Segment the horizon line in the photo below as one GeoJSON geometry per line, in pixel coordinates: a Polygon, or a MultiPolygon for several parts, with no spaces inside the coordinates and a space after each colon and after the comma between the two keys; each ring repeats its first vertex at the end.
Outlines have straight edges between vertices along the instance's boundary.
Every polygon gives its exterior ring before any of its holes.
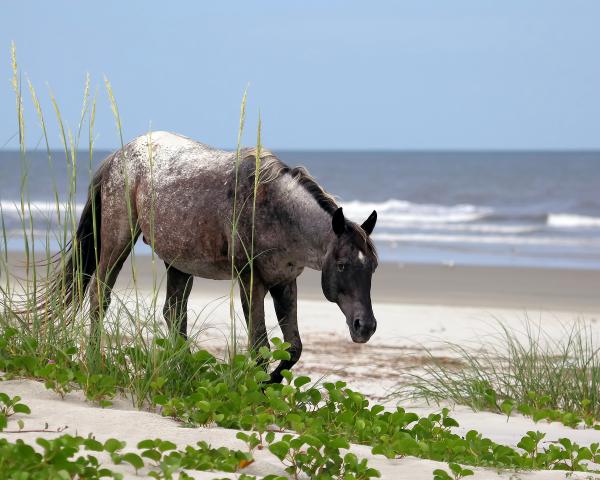
{"type": "MultiPolygon", "coordinates": [[[[591,154],[600,153],[600,146],[592,148],[508,148],[500,148],[496,147],[490,148],[410,148],[358,148],[354,149],[344,148],[311,148],[267,147],[262,145],[269,150],[281,152],[300,153],[589,153],[591,154]]],[[[98,152],[113,152],[117,151],[122,147],[100,147],[92,150],[98,152]]],[[[20,154],[19,148],[0,148],[0,153],[15,153],[20,154]]],[[[47,153],[46,148],[37,148],[27,149],[26,147],[25,152],[47,153]]],[[[49,152],[65,154],[64,148],[56,147],[58,148],[51,148],[49,152]]],[[[236,148],[220,147],[214,147],[226,151],[235,151],[236,148]]],[[[78,148],[76,152],[89,152],[88,148],[78,148]]]]}

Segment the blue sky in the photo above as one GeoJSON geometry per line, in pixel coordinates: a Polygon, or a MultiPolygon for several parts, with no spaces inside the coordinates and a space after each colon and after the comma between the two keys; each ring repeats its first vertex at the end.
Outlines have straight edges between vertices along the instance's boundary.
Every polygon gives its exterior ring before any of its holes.
{"type": "MultiPolygon", "coordinates": [[[[113,148],[119,144],[101,77],[106,74],[113,86],[122,116],[126,140],[153,128],[176,131],[213,145],[228,147],[235,145],[240,101],[245,87],[249,84],[247,144],[254,141],[258,108],[262,113],[264,142],[272,148],[313,149],[600,149],[600,3],[596,0],[528,0],[302,1],[169,2],[125,1],[81,2],[58,0],[50,2],[3,2],[0,28],[0,147],[15,148],[16,117],[10,82],[10,42],[16,41],[21,71],[29,76],[39,92],[47,118],[53,118],[46,85],[53,90],[72,129],[77,125],[85,75],[88,71],[98,92],[96,147],[113,148]]],[[[26,133],[29,145],[37,144],[41,134],[27,97],[26,133]]],[[[60,146],[55,120],[49,134],[54,146],[60,146]]]]}

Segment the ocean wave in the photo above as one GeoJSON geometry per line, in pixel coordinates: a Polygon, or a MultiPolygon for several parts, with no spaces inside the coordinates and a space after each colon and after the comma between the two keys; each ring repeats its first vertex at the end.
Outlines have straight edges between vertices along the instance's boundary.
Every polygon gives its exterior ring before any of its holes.
{"type": "Polygon", "coordinates": [[[360,222],[374,210],[378,210],[379,227],[396,228],[413,228],[425,230],[430,229],[487,233],[533,233],[546,227],[570,229],[585,228],[600,228],[600,217],[562,213],[554,213],[498,209],[468,204],[461,204],[449,206],[433,204],[422,204],[393,199],[382,202],[374,202],[350,201],[342,204],[348,217],[360,222]]]}
{"type": "Polygon", "coordinates": [[[472,223],[473,222],[461,223],[446,223],[438,222],[431,223],[395,221],[379,217],[378,222],[378,229],[384,228],[390,230],[407,230],[430,231],[459,232],[465,232],[487,234],[529,234],[539,232],[543,230],[543,226],[538,225],[514,224],[472,223]]]}
{"type": "MultiPolygon", "coordinates": [[[[520,234],[535,233],[546,227],[559,229],[600,228],[600,217],[562,213],[539,213],[512,211],[509,213],[489,207],[464,204],[448,206],[433,204],[422,204],[396,199],[390,199],[383,202],[372,202],[354,201],[342,202],[347,218],[360,222],[367,218],[374,209],[378,211],[378,228],[398,229],[437,230],[457,232],[469,232],[487,234],[520,234]]],[[[58,206],[54,201],[34,201],[24,204],[26,220],[29,216],[29,211],[35,217],[56,220],[58,210],[62,218],[69,207],[74,216],[78,218],[84,207],[84,203],[75,203],[59,202],[58,206]]],[[[22,214],[20,200],[2,200],[0,203],[1,211],[6,220],[20,221],[22,214]]]]}
{"type": "MultiPolygon", "coordinates": [[[[460,223],[471,222],[482,219],[491,214],[493,209],[466,204],[462,205],[447,206],[431,204],[419,204],[395,199],[391,199],[384,202],[373,202],[351,201],[342,203],[347,216],[357,221],[362,221],[368,217],[373,210],[377,210],[379,217],[379,226],[397,227],[422,224],[427,224],[460,223]]],[[[83,203],[69,204],[65,202],[59,202],[58,210],[56,202],[33,201],[25,205],[25,217],[29,214],[30,209],[32,214],[55,218],[59,209],[62,214],[68,207],[74,209],[74,214],[79,215],[83,209],[83,203]]],[[[0,205],[4,215],[13,218],[20,218],[22,214],[19,200],[1,200],[0,205]]]]}
{"type": "Polygon", "coordinates": [[[498,235],[483,235],[479,236],[467,235],[420,234],[380,233],[375,233],[371,236],[375,241],[391,243],[437,243],[476,244],[533,245],[544,245],[562,247],[579,247],[584,246],[600,248],[600,239],[580,238],[544,237],[504,236],[498,235]]]}
{"type": "MultiPolygon", "coordinates": [[[[56,216],[58,211],[62,215],[69,207],[77,216],[82,212],[84,205],[77,203],[76,204],[64,202],[59,202],[57,207],[56,202],[31,201],[30,203],[24,202],[24,212],[25,218],[28,218],[29,212],[47,217],[56,216]]],[[[12,218],[21,218],[23,215],[23,211],[21,207],[20,200],[8,201],[10,200],[2,200],[0,203],[0,207],[3,215],[12,218]]]]}
{"type": "Polygon", "coordinates": [[[473,222],[484,218],[493,212],[492,208],[463,204],[448,206],[433,204],[419,204],[395,199],[391,199],[383,202],[373,202],[351,201],[342,203],[347,216],[357,221],[361,221],[368,217],[373,210],[377,210],[382,225],[387,224],[394,226],[393,224],[410,223],[450,223],[473,222]]]}
{"type": "Polygon", "coordinates": [[[559,228],[586,228],[593,227],[600,228],[600,218],[588,216],[571,214],[548,214],[547,224],[552,227],[559,228]]]}

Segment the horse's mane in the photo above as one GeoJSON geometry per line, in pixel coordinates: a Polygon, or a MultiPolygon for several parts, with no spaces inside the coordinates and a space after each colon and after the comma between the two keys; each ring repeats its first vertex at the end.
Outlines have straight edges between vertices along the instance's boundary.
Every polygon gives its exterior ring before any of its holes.
{"type": "MultiPolygon", "coordinates": [[[[323,210],[331,215],[336,211],[339,207],[334,197],[323,189],[305,167],[302,166],[290,167],[284,163],[271,152],[268,150],[261,150],[260,153],[261,164],[260,169],[260,183],[268,183],[287,174],[291,175],[293,181],[300,185],[312,196],[323,210]]],[[[346,220],[346,228],[352,233],[351,237],[359,248],[373,259],[377,263],[377,254],[375,246],[372,240],[360,226],[354,222],[346,220]]],[[[256,161],[257,148],[244,149],[242,156],[243,160],[249,160],[256,161]]]]}

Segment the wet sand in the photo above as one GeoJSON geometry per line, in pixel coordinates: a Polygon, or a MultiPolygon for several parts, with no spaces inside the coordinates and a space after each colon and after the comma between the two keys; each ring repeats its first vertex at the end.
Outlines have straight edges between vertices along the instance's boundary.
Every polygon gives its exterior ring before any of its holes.
{"type": "MultiPolygon", "coordinates": [[[[457,266],[381,263],[373,277],[372,298],[374,303],[388,303],[511,308],[525,310],[591,312],[600,311],[600,270],[578,270],[543,268],[491,267],[457,266]]],[[[320,272],[306,268],[298,280],[299,298],[324,301],[320,283],[320,272]]],[[[194,278],[193,293],[205,296],[219,296],[229,293],[230,282],[194,278]]],[[[152,289],[153,268],[149,257],[137,257],[135,261],[139,288],[152,289]]],[[[129,261],[124,267],[118,286],[124,287],[131,284],[131,268],[129,261]]],[[[165,269],[161,261],[156,263],[157,279],[164,281],[165,269]]]]}
{"type": "MultiPolygon", "coordinates": [[[[453,266],[414,264],[381,263],[373,276],[372,297],[374,303],[387,303],[512,308],[525,310],[591,312],[600,311],[600,270],[582,270],[547,268],[466,266],[453,266]]],[[[155,282],[164,289],[166,269],[159,259],[153,264],[150,256],[137,256],[135,262],[137,287],[142,290],[151,290],[155,282]]],[[[320,284],[320,272],[306,268],[298,280],[298,291],[300,299],[324,300],[320,284]]],[[[229,293],[231,282],[194,278],[193,293],[205,297],[218,297],[229,293]]],[[[117,288],[125,288],[133,286],[131,264],[129,259],[124,266],[117,283],[117,288]]],[[[22,254],[10,253],[9,262],[14,273],[21,274],[22,254]]]]}

